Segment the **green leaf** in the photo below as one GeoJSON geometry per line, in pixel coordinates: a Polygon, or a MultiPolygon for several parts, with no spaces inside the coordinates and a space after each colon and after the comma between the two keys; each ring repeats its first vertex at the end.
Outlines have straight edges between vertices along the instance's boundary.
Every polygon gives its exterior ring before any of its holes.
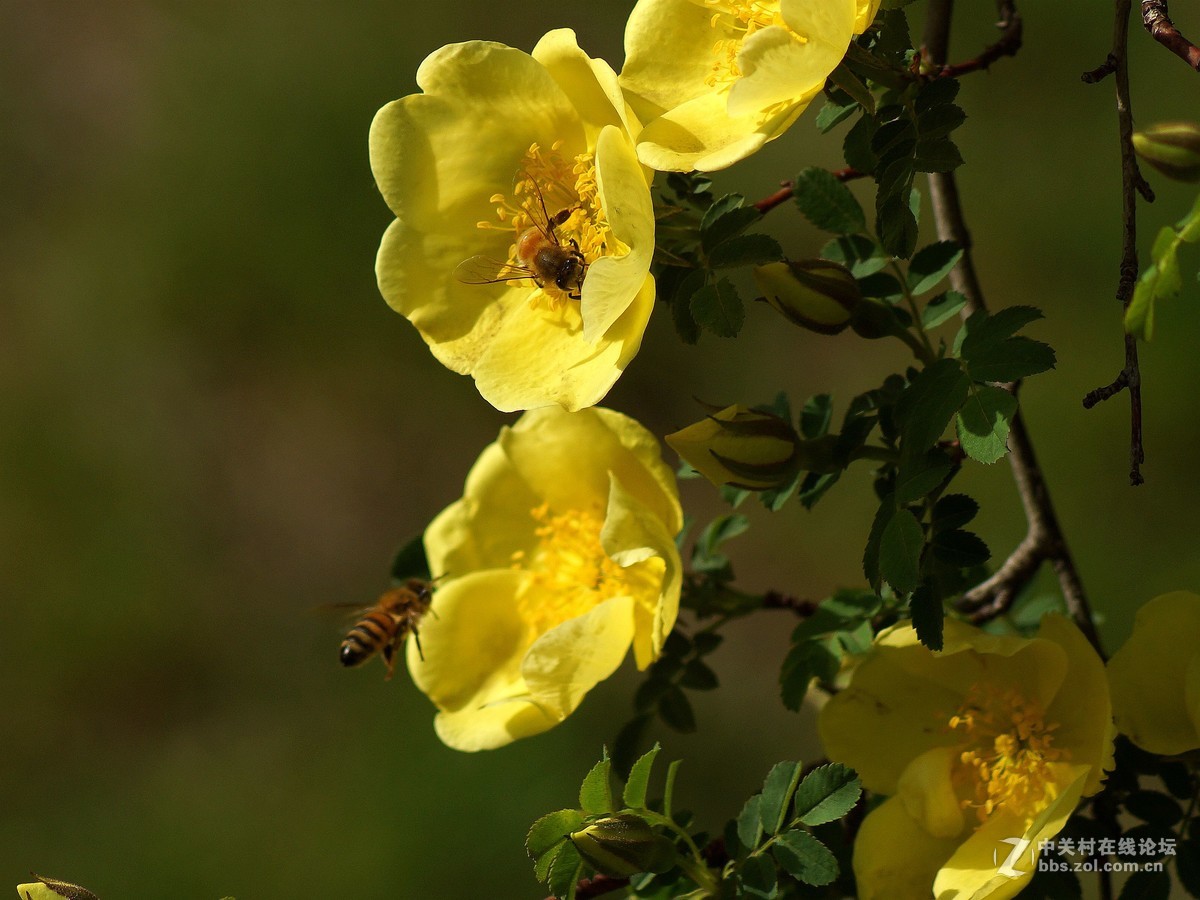
{"type": "Polygon", "coordinates": [[[610,782],[611,764],[605,751],[604,758],[593,767],[585,778],[581,786],[579,798],[580,806],[584,812],[590,815],[597,815],[610,812],[614,809],[610,782]]]}
{"type": "Polygon", "coordinates": [[[763,830],[766,835],[776,835],[784,824],[790,800],[800,780],[802,768],[799,762],[784,761],[777,764],[771,769],[764,783],[759,806],[759,812],[763,830]]]}
{"type": "Polygon", "coordinates": [[[745,315],[742,301],[732,283],[723,278],[715,284],[707,284],[696,292],[691,299],[690,310],[697,323],[718,336],[725,337],[735,337],[741,329],[745,315]]]}
{"type": "Polygon", "coordinates": [[[881,536],[879,555],[880,575],[899,593],[905,594],[913,591],[919,582],[920,558],[924,545],[924,533],[916,517],[906,509],[898,509],[890,519],[881,536]]]}
{"type": "Polygon", "coordinates": [[[863,570],[868,583],[878,591],[880,580],[880,545],[883,532],[894,514],[896,509],[892,495],[884,498],[874,517],[863,556],[863,570]]]}
{"type": "Polygon", "coordinates": [[[639,748],[644,745],[643,741],[651,723],[653,717],[648,711],[644,711],[628,722],[621,728],[613,742],[612,759],[613,766],[618,775],[627,778],[631,771],[634,760],[639,748]]]}
{"type": "Polygon", "coordinates": [[[871,591],[843,589],[821,602],[814,614],[808,617],[795,627],[792,636],[793,643],[829,634],[833,632],[855,628],[862,623],[871,619],[880,609],[881,599],[871,591]]]}
{"type": "Polygon", "coordinates": [[[661,749],[657,742],[652,749],[638,759],[631,768],[623,793],[623,802],[626,807],[637,809],[645,808],[649,780],[655,760],[661,749]]]}
{"type": "Polygon", "coordinates": [[[757,900],[773,900],[779,896],[776,867],[770,859],[765,856],[751,856],[744,861],[738,870],[740,884],[739,897],[757,898],[757,900]]]}
{"type": "Polygon", "coordinates": [[[695,344],[700,338],[700,327],[691,311],[691,302],[693,297],[706,283],[706,273],[699,269],[694,269],[683,278],[669,299],[673,323],[680,338],[687,344],[695,344]]]}
{"type": "Polygon", "coordinates": [[[968,569],[982,564],[990,558],[990,552],[986,544],[974,533],[958,529],[935,531],[930,543],[934,556],[940,561],[958,568],[968,569]]]}
{"type": "Polygon", "coordinates": [[[410,578],[414,578],[426,580],[432,578],[423,542],[423,533],[408,541],[394,556],[390,572],[392,580],[397,584],[402,584],[410,578]]]}
{"type": "Polygon", "coordinates": [[[961,85],[957,79],[951,78],[938,78],[926,82],[921,86],[914,103],[914,107],[919,117],[937,107],[952,103],[957,96],[961,85]]]}
{"type": "Polygon", "coordinates": [[[1190,839],[1182,841],[1178,844],[1175,865],[1179,881],[1191,896],[1200,898],[1200,841],[1190,839]]]}
{"type": "Polygon", "coordinates": [[[914,159],[914,168],[918,171],[928,173],[943,173],[950,172],[962,165],[964,161],[956,144],[948,137],[937,137],[928,140],[922,139],[917,143],[914,159]]]}
{"type": "Polygon", "coordinates": [[[924,586],[914,592],[909,604],[913,627],[922,645],[934,651],[940,651],[943,647],[944,609],[940,599],[928,588],[924,586]]]}
{"type": "Polygon", "coordinates": [[[794,198],[804,216],[817,228],[839,234],[855,234],[866,230],[866,221],[862,209],[849,189],[828,171],[814,166],[802,171],[795,179],[793,185],[794,198]]]}
{"type": "Polygon", "coordinates": [[[763,264],[780,260],[783,256],[783,251],[778,241],[768,235],[756,233],[735,236],[717,245],[708,255],[708,263],[714,268],[724,268],[763,264]]]}
{"type": "Polygon", "coordinates": [[[565,841],[550,868],[548,887],[554,896],[566,900],[573,900],[583,867],[583,861],[578,851],[570,841],[565,841]]]}
{"type": "Polygon", "coordinates": [[[996,344],[975,350],[970,356],[964,355],[968,372],[973,380],[981,382],[1011,382],[1052,369],[1056,364],[1056,355],[1053,349],[1046,344],[1023,336],[1016,336],[996,344]]]}
{"type": "Polygon", "coordinates": [[[922,324],[925,329],[930,330],[937,327],[957,315],[966,304],[966,297],[957,291],[948,291],[932,298],[926,305],[921,315],[922,324]]]}
{"type": "Polygon", "coordinates": [[[859,105],[846,95],[845,100],[828,100],[818,114],[814,123],[821,134],[827,133],[859,109],[859,105]]]}
{"type": "Polygon", "coordinates": [[[762,835],[762,828],[760,810],[761,794],[754,794],[744,805],[742,810],[737,819],[737,830],[738,838],[742,845],[749,850],[753,850],[757,846],[762,835]]]}
{"type": "Polygon", "coordinates": [[[909,264],[907,279],[909,289],[913,295],[918,296],[931,290],[946,277],[962,257],[963,248],[954,241],[941,241],[922,248],[913,257],[909,264]]]}
{"type": "Polygon", "coordinates": [[[1183,816],[1183,810],[1175,799],[1165,794],[1148,790],[1140,790],[1127,795],[1124,805],[1126,810],[1137,818],[1146,822],[1166,827],[1174,826],[1183,816]]]}
{"type": "Polygon", "coordinates": [[[979,511],[979,504],[969,496],[962,494],[952,494],[941,497],[934,507],[931,519],[934,533],[947,530],[957,529],[973,520],[979,511]]]}
{"type": "Polygon", "coordinates": [[[1124,325],[1127,332],[1140,340],[1149,341],[1153,339],[1154,325],[1154,297],[1153,282],[1147,280],[1145,273],[1135,287],[1133,296],[1125,314],[1124,325]]]}
{"type": "Polygon", "coordinates": [[[698,538],[696,547],[704,557],[713,557],[724,543],[746,532],[751,524],[746,516],[739,514],[730,514],[718,517],[711,521],[698,538]]]}
{"type": "Polygon", "coordinates": [[[956,432],[963,450],[970,457],[982,463],[989,464],[995,463],[1007,453],[1007,441],[1011,421],[1017,410],[1018,402],[1015,396],[1002,388],[989,385],[973,385],[970,395],[957,415],[956,432]]]}
{"type": "Polygon", "coordinates": [[[694,690],[713,690],[719,686],[718,677],[710,667],[699,659],[692,659],[685,666],[679,683],[683,687],[694,690]]]}
{"type": "Polygon", "coordinates": [[[903,199],[894,198],[886,200],[879,208],[877,219],[877,231],[884,247],[893,255],[900,258],[907,258],[913,253],[918,235],[918,224],[905,195],[903,199]]]}
{"type": "Polygon", "coordinates": [[[904,391],[897,404],[896,413],[901,422],[906,452],[917,453],[924,452],[940,438],[954,415],[967,399],[970,381],[957,360],[946,358],[933,364],[920,373],[904,391]]]}
{"type": "Polygon", "coordinates": [[[845,235],[832,240],[821,249],[822,257],[831,261],[837,262],[847,268],[856,279],[862,279],[882,270],[889,264],[890,258],[876,242],[862,235],[845,235]]]}
{"type": "Polygon", "coordinates": [[[953,463],[943,450],[934,448],[921,455],[906,455],[897,473],[895,491],[896,502],[901,505],[918,500],[937,488],[953,470],[953,463]]]}
{"type": "Polygon", "coordinates": [[[830,80],[848,95],[869,114],[874,115],[876,109],[874,97],[867,85],[847,66],[843,62],[828,76],[830,80]]]}
{"type": "Polygon", "coordinates": [[[719,244],[739,234],[752,224],[761,218],[761,213],[753,206],[744,206],[745,198],[739,194],[730,194],[722,197],[714,202],[705,213],[700,225],[702,249],[707,253],[719,244]]]}
{"type": "Polygon", "coordinates": [[[1130,876],[1123,887],[1119,896],[1119,900],[1170,900],[1171,888],[1171,881],[1167,871],[1161,871],[1153,872],[1144,870],[1135,872],[1130,876]]]}
{"type": "Polygon", "coordinates": [[[858,120],[848,131],[843,141],[843,156],[848,166],[857,170],[865,172],[872,172],[876,168],[877,159],[871,147],[877,127],[877,121],[871,116],[863,115],[858,120]]]}
{"type": "Polygon", "coordinates": [[[692,733],[697,729],[694,714],[689,700],[680,688],[675,687],[668,691],[660,698],[658,707],[659,715],[668,726],[682,733],[692,733]]]}
{"type": "Polygon", "coordinates": [[[805,777],[795,792],[795,815],[800,822],[811,827],[834,821],[843,817],[856,805],[862,793],[860,780],[853,770],[839,763],[833,763],[816,768],[805,777]]]}
{"type": "Polygon", "coordinates": [[[944,137],[962,125],[966,118],[966,114],[961,107],[951,103],[947,103],[930,107],[918,113],[917,122],[918,131],[922,139],[928,139],[944,137]]]}
{"type": "Polygon", "coordinates": [[[832,399],[830,394],[818,394],[808,399],[805,403],[800,416],[800,429],[804,438],[811,440],[821,437],[828,433],[832,417],[832,399]]]}
{"type": "Polygon", "coordinates": [[[1035,307],[1027,306],[1011,306],[994,313],[979,309],[964,322],[962,333],[956,341],[957,346],[963,354],[970,354],[978,348],[995,344],[1015,334],[1026,325],[1043,318],[1043,313],[1035,307]]]}
{"type": "Polygon", "coordinates": [[[780,866],[792,876],[805,884],[818,886],[832,883],[837,877],[839,869],[836,859],[831,851],[814,836],[803,830],[791,830],[780,835],[772,848],[772,853],[780,866]]]}
{"type": "Polygon", "coordinates": [[[787,709],[797,712],[802,705],[813,678],[823,682],[831,681],[837,673],[841,661],[822,641],[806,640],[793,646],[786,657],[781,670],[780,680],[782,701],[787,709]]]}
{"type": "MultiPolygon", "coordinates": [[[[527,835],[525,845],[528,855],[537,863],[562,843],[570,833],[579,829],[584,821],[584,816],[579,810],[567,809],[546,814],[535,821],[527,835]]],[[[545,871],[538,875],[538,881],[545,881],[549,868],[549,860],[544,865],[545,871]]]]}

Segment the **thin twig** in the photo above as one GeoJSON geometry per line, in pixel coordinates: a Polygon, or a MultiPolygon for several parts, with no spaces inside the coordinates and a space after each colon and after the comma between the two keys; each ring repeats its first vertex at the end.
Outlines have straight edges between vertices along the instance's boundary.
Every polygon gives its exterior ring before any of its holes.
{"type": "Polygon", "coordinates": [[[786,595],[771,589],[764,594],[761,605],[762,609],[773,609],[786,610],[802,617],[812,616],[816,611],[819,605],[817,601],[809,600],[786,595]]]}
{"type": "MultiPolygon", "coordinates": [[[[1054,567],[1069,612],[1085,636],[1100,652],[1100,644],[1086,596],[1058,520],[1021,413],[1019,409],[1010,423],[1009,459],[1028,525],[1027,536],[993,578],[965,596],[960,603],[966,611],[977,611],[990,603],[993,616],[1004,612],[1043,562],[1050,562],[1054,567]]],[[[928,175],[933,211],[939,239],[956,241],[963,249],[962,258],[950,275],[952,286],[968,299],[962,315],[967,317],[986,306],[973,262],[971,238],[963,216],[955,176],[951,173],[936,173],[928,175]]],[[[935,63],[946,58],[953,0],[929,0],[924,51],[935,63]]],[[[998,0],[998,5],[1003,12],[1005,0],[998,0]]],[[[1004,386],[1015,392],[1016,385],[1004,386]]]]}
{"type": "Polygon", "coordinates": [[[1155,40],[1187,63],[1192,70],[1200,71],[1200,48],[1184,37],[1174,25],[1169,17],[1167,0],[1141,0],[1141,11],[1144,26],[1155,40]]]}
{"type": "MultiPolygon", "coordinates": [[[[794,186],[792,181],[786,181],[781,184],[781,189],[753,204],[763,215],[790,199],[794,196],[794,186]]],[[[864,172],[851,168],[845,168],[831,172],[842,183],[868,176],[870,173],[864,172]]]]}
{"type": "MultiPolygon", "coordinates": [[[[1014,0],[999,0],[998,5],[999,19],[996,26],[1001,32],[1000,38],[994,43],[985,48],[977,57],[955,64],[943,64],[931,73],[933,77],[955,77],[975,71],[987,70],[991,64],[1003,57],[1016,55],[1022,46],[1023,26],[1022,20],[1016,9],[1014,0]]],[[[927,36],[926,45],[930,43],[927,36]]]]}
{"type": "MultiPolygon", "coordinates": [[[[1116,0],[1113,46],[1107,60],[1114,62],[1122,179],[1122,248],[1116,297],[1125,311],[1131,302],[1138,276],[1136,217],[1138,193],[1148,201],[1153,201],[1153,193],[1139,170],[1132,142],[1133,128],[1128,69],[1128,34],[1132,0],[1116,0]]],[[[1141,386],[1137,341],[1133,335],[1124,333],[1125,360],[1122,370],[1111,383],[1089,392],[1083,400],[1084,407],[1089,409],[1126,389],[1130,392],[1130,483],[1135,486],[1144,483],[1141,466],[1145,459],[1141,386]]],[[[1142,4],[1144,15],[1151,0],[1145,0],[1142,4]]]]}

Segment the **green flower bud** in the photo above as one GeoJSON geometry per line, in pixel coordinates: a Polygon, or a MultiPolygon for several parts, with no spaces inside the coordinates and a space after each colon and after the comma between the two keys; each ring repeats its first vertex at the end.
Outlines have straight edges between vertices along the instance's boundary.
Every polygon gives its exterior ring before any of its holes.
{"type": "Polygon", "coordinates": [[[1168,177],[1179,181],[1192,182],[1200,181],[1200,126],[1194,123],[1180,122],[1157,124],[1143,131],[1134,133],[1132,139],[1135,151],[1140,158],[1168,177]]]}
{"type": "Polygon", "coordinates": [[[31,873],[37,882],[17,885],[18,896],[23,900],[85,900],[98,900],[95,894],[80,886],[31,873]]]}
{"type": "Polygon", "coordinates": [[[795,262],[776,262],[757,267],[753,271],[753,277],[766,302],[794,324],[822,334],[837,334],[849,325],[854,311],[863,298],[856,280],[846,268],[833,261],[814,259],[795,262]]]}
{"type": "Polygon", "coordinates": [[[664,438],[666,442],[689,464],[715,485],[730,485],[756,491],[785,487],[790,484],[801,467],[801,439],[789,423],[775,415],[738,406],[731,406],[664,438]]]}
{"type": "Polygon", "coordinates": [[[570,839],[583,858],[599,872],[614,877],[627,877],[643,872],[663,872],[675,865],[677,856],[673,843],[665,837],[655,832],[645,820],[633,813],[622,813],[606,817],[570,835],[570,839]]]}

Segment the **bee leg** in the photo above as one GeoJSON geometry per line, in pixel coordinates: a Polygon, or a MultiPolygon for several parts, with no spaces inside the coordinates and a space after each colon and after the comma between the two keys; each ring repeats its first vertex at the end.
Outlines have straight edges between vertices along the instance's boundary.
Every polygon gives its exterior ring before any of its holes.
{"type": "Polygon", "coordinates": [[[412,629],[412,633],[417,647],[419,656],[422,662],[424,661],[423,651],[420,642],[418,629],[414,626],[412,629]]]}
{"type": "Polygon", "coordinates": [[[387,674],[384,681],[389,681],[393,678],[395,663],[394,657],[395,651],[395,642],[390,642],[382,647],[382,656],[387,666],[387,674]]]}

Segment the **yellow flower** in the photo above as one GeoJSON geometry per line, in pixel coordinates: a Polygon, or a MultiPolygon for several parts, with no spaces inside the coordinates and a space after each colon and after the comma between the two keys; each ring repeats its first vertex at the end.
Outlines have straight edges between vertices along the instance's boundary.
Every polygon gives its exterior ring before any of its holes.
{"type": "Polygon", "coordinates": [[[556,404],[573,411],[600,401],[638,350],[655,298],[649,269],[654,247],[653,210],[647,182],[653,175],[638,164],[631,137],[639,125],[623,99],[614,72],[605,62],[589,58],[577,47],[573,31],[548,32],[530,55],[499,44],[475,41],[443,47],[425,60],[416,75],[423,92],[392,102],[377,112],[370,133],[371,166],[380,190],[396,218],[383,237],[376,268],[380,289],[388,303],[416,326],[436,357],[452,370],[473,375],[480,393],[497,409],[510,411],[556,404]],[[574,267],[560,286],[542,272],[536,282],[527,266],[539,241],[520,238],[550,232],[552,255],[574,267]],[[476,283],[510,275],[507,281],[476,283]]]}
{"type": "Polygon", "coordinates": [[[1132,635],[1107,664],[1117,728],[1138,746],[1152,753],[1174,755],[1200,748],[1200,595],[1182,591],[1165,594],[1150,601],[1137,612],[1132,635]]]}
{"type": "Polygon", "coordinates": [[[818,726],[829,758],[855,768],[867,789],[890,797],[867,816],[855,842],[853,865],[861,900],[1012,898],[1030,881],[1039,842],[1058,834],[1082,797],[1097,793],[1112,762],[1111,707],[1101,659],[1074,624],[1065,618],[1048,615],[1036,637],[994,636],[954,620],[946,620],[943,651],[934,653],[920,645],[911,626],[897,626],[881,633],[845,689],[823,708],[818,726]]]}
{"type": "Polygon", "coordinates": [[[546,730],[566,719],[593,686],[613,673],[632,644],[639,669],[657,658],[678,614],[682,567],[674,539],[683,523],[673,472],[661,460],[657,440],[637,422],[602,407],[569,414],[553,407],[528,412],[482,453],[468,476],[463,498],[444,510],[428,527],[424,538],[431,571],[443,577],[420,633],[424,659],[411,644],[407,661],[415,682],[439,707],[434,728],[446,745],[463,750],[491,749],[546,730]]]}
{"type": "Polygon", "coordinates": [[[626,61],[619,79],[628,99],[646,124],[638,139],[638,153],[643,163],[663,171],[718,170],[740,161],[783,133],[797,119],[843,59],[851,39],[871,25],[880,0],[639,0],[628,20],[625,36],[626,61]]]}
{"type": "Polygon", "coordinates": [[[690,465],[716,486],[727,484],[752,490],[764,490],[783,487],[791,483],[800,468],[800,439],[788,422],[775,415],[738,406],[731,406],[664,438],[666,443],[690,465]]]}

